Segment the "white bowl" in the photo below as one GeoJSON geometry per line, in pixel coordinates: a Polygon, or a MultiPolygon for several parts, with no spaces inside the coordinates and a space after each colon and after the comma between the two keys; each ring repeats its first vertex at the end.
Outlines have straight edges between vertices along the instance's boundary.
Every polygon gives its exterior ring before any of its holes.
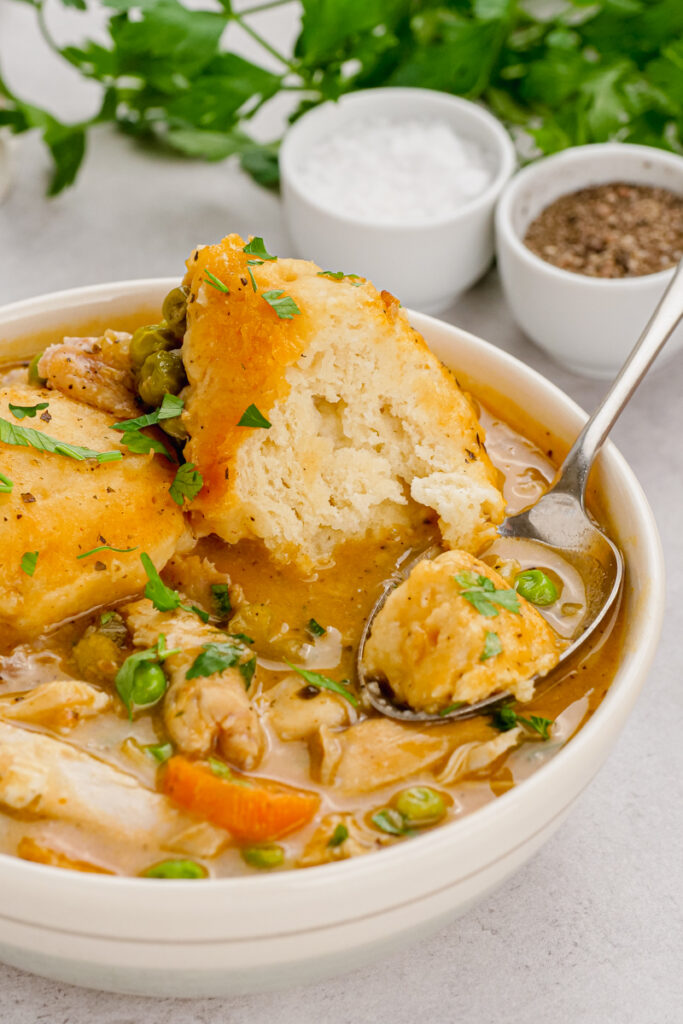
{"type": "Polygon", "coordinates": [[[513,144],[501,124],[483,108],[469,101],[432,90],[408,88],[381,88],[352,93],[316,108],[304,115],[288,130],[280,151],[280,167],[285,216],[296,250],[328,270],[359,273],[399,296],[405,304],[433,314],[446,308],[487,269],[493,257],[493,210],[499,194],[517,164],[513,144]],[[408,120],[437,120],[447,123],[461,136],[482,145],[495,175],[488,188],[453,214],[436,220],[393,225],[354,218],[339,210],[331,210],[308,196],[301,184],[301,164],[314,143],[357,120],[378,116],[397,122],[408,120]]]}
{"type": "MultiPolygon", "coordinates": [[[[595,473],[629,569],[624,608],[628,621],[623,659],[608,695],[579,734],[542,769],[496,801],[455,822],[389,850],[337,864],[264,876],[201,881],[162,881],[105,877],[50,868],[0,854],[0,960],[53,978],[90,987],[162,996],[204,996],[233,994],[287,986],[350,970],[402,944],[413,942],[465,910],[516,871],[552,834],[612,748],[642,686],[658,641],[663,613],[663,559],[654,519],[635,477],[615,448],[607,444],[595,473]]],[[[482,396],[509,395],[505,412],[513,421],[531,408],[538,422],[550,426],[555,449],[568,445],[585,419],[584,413],[551,383],[510,356],[474,336],[420,314],[410,314],[414,325],[465,384],[475,383],[482,396]]],[[[114,326],[130,310],[157,308],[175,280],[159,279],[82,288],[19,303],[0,309],[0,353],[14,359],[31,353],[27,336],[56,335],[67,328],[74,333],[95,317],[114,326]]]]}
{"type": "MultiPolygon", "coordinates": [[[[673,269],[638,277],[605,280],[560,269],[537,256],[522,242],[529,225],[544,208],[562,195],[594,185],[618,181],[662,187],[683,194],[683,157],[649,147],[618,143],[578,146],[538,161],[518,173],[506,187],[496,210],[496,241],[498,264],[506,299],[519,326],[541,348],[559,362],[580,373],[599,378],[611,378],[623,364],[672,277],[673,269]]],[[[665,349],[666,358],[683,349],[683,325],[674,332],[665,349]]]]}

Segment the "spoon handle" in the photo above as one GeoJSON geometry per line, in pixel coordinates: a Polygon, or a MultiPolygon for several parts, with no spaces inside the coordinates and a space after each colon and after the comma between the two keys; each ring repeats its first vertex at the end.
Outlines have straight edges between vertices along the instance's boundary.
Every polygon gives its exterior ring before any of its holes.
{"type": "Polygon", "coordinates": [[[589,419],[573,445],[562,466],[553,490],[573,493],[583,499],[588,478],[594,459],[614,424],[667,340],[683,317],[683,260],[681,260],[670,283],[633,349],[602,402],[589,419]]]}

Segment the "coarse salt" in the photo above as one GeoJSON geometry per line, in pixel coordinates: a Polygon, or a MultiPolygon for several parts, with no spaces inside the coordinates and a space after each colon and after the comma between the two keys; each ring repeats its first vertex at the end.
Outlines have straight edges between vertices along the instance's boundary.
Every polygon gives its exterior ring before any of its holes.
{"type": "Polygon", "coordinates": [[[345,126],[343,131],[321,139],[311,148],[299,167],[301,186],[311,200],[355,218],[389,224],[441,220],[448,217],[484,191],[493,180],[493,171],[484,149],[473,140],[460,137],[446,122],[409,120],[398,121],[381,118],[366,118],[345,126]]]}

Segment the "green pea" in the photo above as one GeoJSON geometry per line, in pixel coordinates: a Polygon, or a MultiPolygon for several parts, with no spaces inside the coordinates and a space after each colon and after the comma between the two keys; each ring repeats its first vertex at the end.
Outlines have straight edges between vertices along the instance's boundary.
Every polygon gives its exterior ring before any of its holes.
{"type": "Polygon", "coordinates": [[[446,804],[444,798],[438,791],[426,786],[416,786],[401,791],[395,799],[395,806],[397,810],[403,817],[408,826],[425,826],[434,824],[443,818],[446,812],[446,804]]]}
{"type": "Polygon", "coordinates": [[[546,573],[539,569],[530,569],[518,573],[515,578],[515,589],[520,595],[533,604],[540,606],[547,606],[552,604],[558,599],[558,590],[554,582],[546,573]]]}
{"type": "Polygon", "coordinates": [[[138,392],[144,403],[149,406],[156,407],[160,406],[166,393],[177,395],[187,383],[181,356],[179,351],[169,351],[161,350],[150,355],[145,361],[140,372],[138,383],[138,392]]]}
{"type": "Polygon", "coordinates": [[[185,859],[170,859],[156,864],[142,872],[143,877],[153,878],[174,879],[198,879],[207,877],[207,871],[203,866],[193,860],[185,859]]]}
{"type": "Polygon", "coordinates": [[[243,859],[249,866],[261,869],[271,869],[283,865],[285,855],[283,847],[275,843],[264,843],[246,847],[241,850],[241,855],[243,859]]]}
{"type": "Polygon", "coordinates": [[[166,691],[168,683],[166,676],[160,665],[152,662],[141,662],[135,670],[130,702],[140,707],[148,706],[157,703],[166,691]]]}
{"type": "Polygon", "coordinates": [[[165,298],[162,307],[162,314],[165,320],[178,338],[182,339],[185,331],[186,324],[187,298],[190,290],[184,286],[180,286],[171,290],[165,298]]]}
{"type": "Polygon", "coordinates": [[[135,370],[139,371],[149,356],[156,352],[175,348],[178,344],[176,336],[166,323],[157,324],[140,327],[134,333],[130,345],[129,353],[132,365],[135,370]]]}
{"type": "Polygon", "coordinates": [[[44,353],[41,351],[34,356],[28,366],[28,380],[31,385],[43,386],[47,381],[38,373],[38,365],[44,353]]]}

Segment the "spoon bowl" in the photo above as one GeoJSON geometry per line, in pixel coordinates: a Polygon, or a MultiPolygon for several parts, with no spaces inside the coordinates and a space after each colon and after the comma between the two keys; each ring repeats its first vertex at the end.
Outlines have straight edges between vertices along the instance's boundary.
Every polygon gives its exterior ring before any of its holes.
{"type": "MultiPolygon", "coordinates": [[[[588,478],[596,456],[615,422],[665,343],[683,317],[683,265],[681,261],[670,284],[620,372],[600,405],[588,420],[571,449],[550,489],[532,506],[505,519],[497,531],[507,544],[533,545],[539,549],[539,565],[543,565],[543,551],[552,550],[581,577],[585,594],[584,611],[560,658],[564,660],[588,639],[607,617],[618,600],[624,577],[624,560],[618,547],[597,525],[586,510],[585,500],[588,478]]],[[[432,546],[404,563],[399,576],[389,580],[366,621],[357,654],[357,675],[364,702],[385,716],[403,721],[440,723],[473,716],[509,697],[508,692],[498,691],[478,702],[457,704],[439,713],[421,712],[395,701],[391,689],[385,681],[368,677],[364,664],[365,645],[376,617],[391,593],[406,578],[417,563],[440,553],[440,548],[432,546]]]]}

